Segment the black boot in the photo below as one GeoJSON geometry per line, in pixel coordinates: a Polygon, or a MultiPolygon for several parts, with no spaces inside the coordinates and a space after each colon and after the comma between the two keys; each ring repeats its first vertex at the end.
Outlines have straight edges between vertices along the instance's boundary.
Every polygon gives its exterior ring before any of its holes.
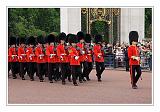
{"type": "Polygon", "coordinates": [[[136,84],[132,84],[132,89],[138,89],[138,88],[136,84]]]}
{"type": "Polygon", "coordinates": [[[78,86],[78,84],[76,83],[74,83],[74,86],[78,86]]]}
{"type": "Polygon", "coordinates": [[[67,84],[63,81],[62,84],[63,85],[67,84]]]}

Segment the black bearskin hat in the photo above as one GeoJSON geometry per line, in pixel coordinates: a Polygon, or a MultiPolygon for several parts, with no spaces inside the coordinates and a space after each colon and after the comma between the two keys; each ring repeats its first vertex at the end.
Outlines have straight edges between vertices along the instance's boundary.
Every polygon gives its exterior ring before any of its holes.
{"type": "Polygon", "coordinates": [[[17,46],[19,46],[19,42],[20,38],[18,37],[17,36],[16,41],[17,46]]]}
{"type": "Polygon", "coordinates": [[[47,37],[43,37],[44,41],[44,43],[49,43],[48,40],[48,38],[47,37]]]}
{"type": "Polygon", "coordinates": [[[85,37],[85,42],[87,43],[91,43],[91,35],[90,34],[86,34],[85,37]]]}
{"type": "Polygon", "coordinates": [[[79,42],[81,40],[84,39],[84,33],[81,31],[80,30],[77,34],[77,38],[79,42]]]}
{"type": "Polygon", "coordinates": [[[16,38],[14,37],[10,37],[9,40],[9,45],[12,45],[16,44],[16,38]]]}
{"type": "Polygon", "coordinates": [[[68,40],[70,44],[73,43],[77,43],[77,39],[76,35],[72,34],[71,33],[68,40]]]}
{"type": "Polygon", "coordinates": [[[50,33],[47,37],[48,43],[56,42],[55,41],[55,35],[51,34],[50,33]]]}
{"type": "Polygon", "coordinates": [[[66,40],[66,34],[63,32],[59,34],[58,39],[59,37],[59,43],[60,41],[61,40],[66,40]]]}
{"type": "Polygon", "coordinates": [[[19,37],[19,44],[25,44],[26,41],[25,38],[21,37],[20,39],[19,37]]]}
{"type": "Polygon", "coordinates": [[[139,36],[137,31],[131,31],[129,34],[129,41],[131,46],[133,41],[135,42],[139,42],[138,41],[139,36]]]}
{"type": "Polygon", "coordinates": [[[41,35],[37,37],[37,43],[44,44],[45,42],[44,37],[41,35]]]}
{"type": "Polygon", "coordinates": [[[27,41],[28,46],[30,43],[31,45],[35,45],[35,38],[32,36],[30,36],[27,41]]]}
{"type": "Polygon", "coordinates": [[[100,34],[96,34],[98,35],[95,35],[95,43],[97,44],[102,42],[103,40],[101,35],[100,34]]]}
{"type": "Polygon", "coordinates": [[[69,41],[69,37],[74,34],[69,33],[66,37],[66,43],[70,42],[69,41]]]}

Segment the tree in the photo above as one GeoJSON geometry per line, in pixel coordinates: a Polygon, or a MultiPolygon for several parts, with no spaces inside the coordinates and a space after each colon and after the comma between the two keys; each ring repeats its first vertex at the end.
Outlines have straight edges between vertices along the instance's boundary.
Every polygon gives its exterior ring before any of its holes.
{"type": "Polygon", "coordinates": [[[145,38],[152,38],[152,8],[145,8],[145,38]]]}
{"type": "Polygon", "coordinates": [[[47,34],[54,31],[55,32],[60,32],[60,9],[58,8],[9,8],[8,11],[8,27],[9,35],[18,36],[20,37],[26,35],[24,36],[39,35],[44,33],[48,33],[47,34]]]}

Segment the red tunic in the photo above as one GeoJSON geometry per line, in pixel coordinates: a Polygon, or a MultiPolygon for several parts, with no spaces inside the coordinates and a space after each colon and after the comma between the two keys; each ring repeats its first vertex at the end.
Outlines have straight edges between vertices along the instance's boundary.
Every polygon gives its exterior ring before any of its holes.
{"type": "Polygon", "coordinates": [[[79,54],[79,52],[75,49],[77,48],[71,47],[70,46],[69,50],[70,64],[71,65],[80,65],[80,58],[76,60],[75,57],[80,55],[79,54]]]}
{"type": "Polygon", "coordinates": [[[60,63],[66,63],[67,61],[67,56],[65,48],[65,46],[61,44],[60,43],[57,47],[57,56],[59,57],[60,61],[60,63]]]}
{"type": "Polygon", "coordinates": [[[36,58],[37,61],[35,62],[40,63],[45,63],[45,55],[43,51],[43,48],[41,47],[36,47],[35,52],[37,59],[36,58]]]}
{"type": "Polygon", "coordinates": [[[140,65],[140,60],[136,60],[130,57],[134,56],[139,57],[140,57],[140,53],[138,48],[139,47],[135,46],[132,45],[128,47],[128,51],[129,63],[131,65],[140,65]]]}
{"type": "Polygon", "coordinates": [[[11,56],[9,54],[9,48],[8,50],[8,62],[11,62],[11,56]]]}
{"type": "Polygon", "coordinates": [[[66,51],[66,55],[67,53],[66,58],[66,62],[69,63],[70,61],[69,51],[67,51],[71,48],[69,46],[67,50],[66,51]]]}
{"type": "Polygon", "coordinates": [[[34,48],[28,47],[26,50],[27,58],[27,62],[35,62],[36,60],[35,53],[34,52],[34,48]]]}
{"type": "Polygon", "coordinates": [[[84,48],[84,44],[80,43],[77,43],[77,47],[78,47],[82,50],[78,50],[78,51],[80,55],[80,62],[82,62],[86,61],[86,53],[84,48]],[[84,54],[81,54],[81,51],[84,51],[84,54]]]}
{"type": "Polygon", "coordinates": [[[16,48],[11,47],[10,46],[9,51],[10,62],[17,62],[18,60],[17,53],[16,52],[16,48]]]}
{"type": "Polygon", "coordinates": [[[51,46],[48,46],[46,50],[46,54],[48,59],[48,63],[55,63],[56,61],[56,53],[54,51],[54,46],[50,45],[51,46]]]}
{"type": "Polygon", "coordinates": [[[27,60],[25,49],[26,48],[20,47],[18,49],[18,54],[19,62],[26,62],[27,60]]]}
{"type": "Polygon", "coordinates": [[[94,54],[95,62],[104,62],[104,51],[101,50],[102,47],[98,44],[94,46],[93,49],[94,54]]]}
{"type": "Polygon", "coordinates": [[[89,50],[85,53],[87,53],[86,56],[87,60],[85,61],[89,62],[92,62],[92,54],[93,54],[92,50],[89,50]]]}

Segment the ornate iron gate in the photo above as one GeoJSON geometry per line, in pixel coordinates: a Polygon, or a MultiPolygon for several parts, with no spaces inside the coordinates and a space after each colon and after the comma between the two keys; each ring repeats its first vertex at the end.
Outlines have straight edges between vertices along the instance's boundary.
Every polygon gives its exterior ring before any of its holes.
{"type": "Polygon", "coordinates": [[[93,35],[99,33],[103,36],[104,40],[110,43],[114,44],[118,42],[120,43],[120,10],[121,12],[120,8],[82,8],[81,11],[81,23],[82,31],[87,32],[85,33],[89,33],[93,35]]]}

